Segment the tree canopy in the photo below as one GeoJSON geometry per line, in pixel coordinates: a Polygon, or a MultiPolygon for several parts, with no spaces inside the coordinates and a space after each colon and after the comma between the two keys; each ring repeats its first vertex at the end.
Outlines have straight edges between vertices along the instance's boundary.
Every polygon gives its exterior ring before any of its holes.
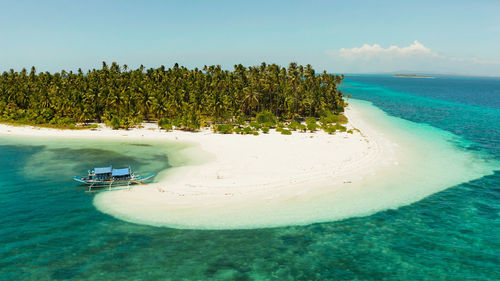
{"type": "Polygon", "coordinates": [[[128,127],[146,120],[175,120],[186,126],[199,127],[203,123],[215,123],[220,124],[234,121],[239,118],[248,120],[265,111],[270,112],[277,118],[290,120],[300,118],[317,117],[324,112],[336,113],[343,112],[344,106],[343,94],[338,88],[344,77],[325,73],[317,74],[310,65],[302,66],[292,62],[287,68],[276,65],[263,63],[258,66],[235,65],[232,71],[224,70],[219,66],[206,66],[201,69],[188,69],[177,64],[168,69],[164,67],[146,69],[142,66],[131,71],[126,65],[120,66],[114,62],[110,65],[103,62],[101,69],[94,69],[84,73],[80,68],[76,73],[63,71],[55,73],[43,72],[38,73],[33,66],[29,72],[25,69],[19,72],[11,70],[0,75],[0,121],[61,125],[91,122],[106,122],[114,127],[128,127]]]}

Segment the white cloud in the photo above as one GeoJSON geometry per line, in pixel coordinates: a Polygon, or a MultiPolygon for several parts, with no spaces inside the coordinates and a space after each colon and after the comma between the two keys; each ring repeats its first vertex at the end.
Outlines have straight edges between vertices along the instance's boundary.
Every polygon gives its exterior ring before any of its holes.
{"type": "Polygon", "coordinates": [[[437,53],[432,52],[429,48],[426,47],[417,40],[415,40],[411,45],[404,47],[400,47],[396,45],[393,45],[387,48],[384,48],[377,44],[370,45],[365,43],[362,47],[356,47],[348,49],[342,47],[339,51],[340,56],[350,59],[361,58],[369,59],[369,58],[377,56],[405,56],[424,55],[437,56],[437,53]]]}
{"type": "Polygon", "coordinates": [[[442,73],[448,73],[472,75],[491,75],[500,76],[500,63],[494,61],[482,60],[474,57],[468,58],[460,58],[448,56],[432,50],[421,43],[416,39],[411,45],[401,47],[394,45],[385,48],[378,44],[365,44],[360,47],[346,48],[342,48],[338,50],[329,50],[325,52],[331,57],[337,72],[353,73],[398,72],[402,71],[413,72],[442,73]]]}

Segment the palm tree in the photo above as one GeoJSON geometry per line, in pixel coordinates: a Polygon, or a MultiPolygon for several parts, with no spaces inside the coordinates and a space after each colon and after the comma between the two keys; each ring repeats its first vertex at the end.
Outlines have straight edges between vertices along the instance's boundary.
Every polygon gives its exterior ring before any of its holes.
{"type": "Polygon", "coordinates": [[[275,116],[286,118],[316,116],[324,110],[342,112],[344,107],[343,94],[337,87],[343,82],[343,76],[330,75],[325,72],[318,76],[309,64],[304,67],[292,62],[287,69],[274,64],[263,63],[254,67],[246,67],[240,64],[234,66],[233,71],[225,71],[218,65],[190,70],[177,64],[170,68],[163,67],[147,69],[143,66],[131,71],[127,65],[119,66],[115,61],[109,66],[103,61],[101,69],[89,70],[85,75],[80,68],[76,73],[63,71],[59,73],[37,73],[33,66],[28,74],[25,68],[19,72],[11,70],[0,75],[0,120],[32,123],[67,122],[84,122],[88,120],[109,121],[113,118],[126,124],[127,120],[158,119],[166,117],[187,120],[192,124],[198,124],[201,118],[209,121],[230,122],[237,116],[251,118],[261,111],[266,110],[272,112],[275,116]]]}

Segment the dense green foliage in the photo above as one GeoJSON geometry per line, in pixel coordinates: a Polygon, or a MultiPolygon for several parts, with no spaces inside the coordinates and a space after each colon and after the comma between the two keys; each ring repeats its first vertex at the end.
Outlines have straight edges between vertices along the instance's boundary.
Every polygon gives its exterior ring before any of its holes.
{"type": "Polygon", "coordinates": [[[316,130],[318,127],[317,123],[316,118],[312,117],[310,117],[306,119],[306,125],[308,130],[312,132],[316,131],[316,130]]]}
{"type": "Polygon", "coordinates": [[[274,115],[270,112],[268,111],[264,111],[257,114],[256,119],[257,122],[263,125],[265,124],[270,125],[275,125],[276,123],[276,119],[274,115]]]}
{"type": "MultiPolygon", "coordinates": [[[[37,73],[34,66],[29,73],[25,68],[20,72],[4,72],[0,77],[0,121],[61,126],[72,124],[103,121],[113,128],[127,128],[146,120],[157,120],[162,128],[169,130],[173,127],[182,129],[195,130],[207,124],[240,123],[254,119],[259,124],[259,128],[252,126],[252,131],[275,126],[277,120],[291,120],[296,118],[319,117],[324,111],[330,114],[343,112],[344,106],[343,93],[336,88],[342,81],[343,77],[324,73],[317,75],[310,65],[304,67],[291,62],[287,69],[274,64],[268,65],[263,62],[260,66],[246,67],[237,64],[232,71],[222,70],[220,66],[211,66],[192,70],[176,65],[168,70],[164,67],[146,69],[142,67],[130,71],[126,65],[122,67],[115,63],[109,66],[104,62],[102,68],[84,73],[80,70],[76,73],[63,71],[59,73],[37,73]]],[[[229,132],[226,128],[221,127],[222,131],[229,132]]]]}

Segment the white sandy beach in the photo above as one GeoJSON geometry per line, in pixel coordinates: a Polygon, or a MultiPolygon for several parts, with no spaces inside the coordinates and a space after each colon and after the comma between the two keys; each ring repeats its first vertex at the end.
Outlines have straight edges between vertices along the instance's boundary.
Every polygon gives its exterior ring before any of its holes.
{"type": "MultiPolygon", "coordinates": [[[[346,113],[350,120],[347,127],[360,129],[352,134],[338,132],[332,136],[321,131],[313,133],[294,132],[290,137],[271,130],[269,134],[251,135],[228,135],[216,134],[207,129],[198,132],[170,131],[159,130],[156,124],[146,123],[141,127],[128,130],[114,130],[103,126],[95,130],[63,130],[25,126],[13,126],[0,124],[0,135],[35,137],[91,138],[153,140],[160,141],[187,142],[199,144],[183,151],[188,157],[204,158],[203,164],[175,168],[167,172],[168,176],[162,173],[160,183],[155,184],[155,190],[167,192],[161,196],[169,196],[180,193],[185,198],[178,198],[176,203],[198,200],[204,200],[201,195],[215,197],[219,195],[224,197],[254,194],[261,192],[268,194],[270,187],[274,189],[286,186],[288,190],[291,185],[320,180],[327,180],[335,182],[351,182],[367,173],[390,154],[391,143],[362,122],[350,106],[346,113]]],[[[134,190],[135,193],[151,192],[151,188],[145,189],[141,187],[134,190]]]]}
{"type": "MultiPolygon", "coordinates": [[[[153,225],[192,228],[242,228],[309,223],[372,213],[377,210],[396,207],[413,202],[463,180],[476,177],[458,177],[426,183],[427,179],[423,178],[422,186],[417,190],[405,186],[396,192],[393,184],[386,184],[388,177],[400,183],[410,179],[421,167],[421,149],[401,145],[398,140],[387,136],[364,119],[357,107],[350,106],[345,110],[349,121],[346,127],[359,129],[352,134],[346,133],[327,134],[323,132],[309,133],[294,132],[290,137],[272,131],[268,134],[252,135],[227,135],[215,134],[208,130],[195,133],[178,131],[168,132],[157,129],[156,124],[145,124],[143,129],[113,130],[106,128],[95,130],[66,130],[0,125],[0,135],[87,138],[136,139],[196,143],[182,152],[185,156],[203,160],[197,164],[176,167],[160,173],[156,183],[143,186],[135,186],[132,190],[100,193],[95,197],[94,203],[99,210],[125,220],[153,225]]],[[[463,155],[458,158],[465,163],[468,157],[463,155]]],[[[423,149],[433,149],[425,144],[420,144],[423,149]]],[[[437,146],[435,151],[443,149],[437,146]]]]}
{"type": "Polygon", "coordinates": [[[271,197],[293,195],[286,191],[280,195],[276,192],[284,187],[287,191],[293,187],[314,181],[328,181],[334,183],[350,183],[370,172],[382,162],[386,162],[391,152],[392,143],[368,127],[357,115],[351,106],[346,113],[350,121],[347,127],[360,129],[352,134],[338,132],[332,136],[321,131],[313,133],[294,132],[290,137],[271,130],[269,134],[251,135],[228,135],[216,134],[207,129],[196,133],[180,131],[167,132],[158,129],[156,124],[145,123],[141,129],[136,128],[128,130],[115,130],[102,126],[96,130],[63,130],[25,126],[13,126],[0,124],[0,134],[7,135],[34,137],[49,137],[125,139],[164,140],[179,142],[187,142],[199,144],[183,151],[188,157],[203,158],[203,164],[178,167],[161,174],[161,181],[146,188],[141,187],[134,189],[133,195],[129,192],[123,192],[124,200],[131,195],[135,200],[140,196],[154,196],[169,197],[169,204],[178,205],[202,202],[206,200],[205,196],[210,197],[211,204],[221,199],[224,204],[230,204],[238,199],[246,199],[250,196],[260,196],[271,197]]]}

